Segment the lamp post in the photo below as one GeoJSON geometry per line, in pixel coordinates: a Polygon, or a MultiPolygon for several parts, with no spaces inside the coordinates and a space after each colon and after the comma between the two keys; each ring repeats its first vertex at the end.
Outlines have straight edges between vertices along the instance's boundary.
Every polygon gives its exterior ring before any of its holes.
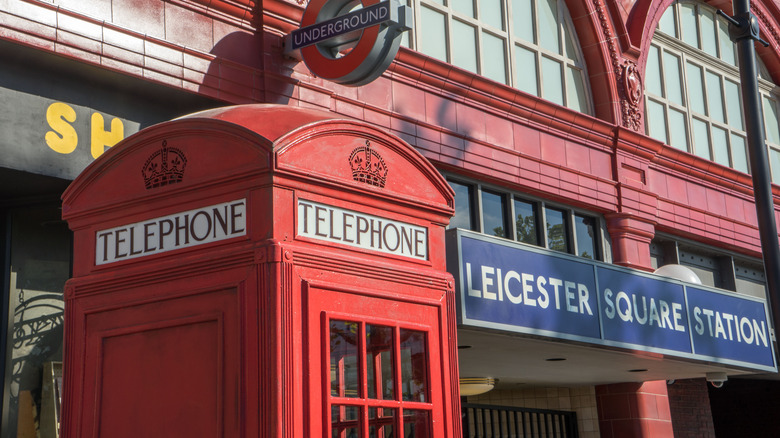
{"type": "MultiPolygon", "coordinates": [[[[748,152],[752,174],[754,194],[767,288],[767,297],[771,310],[774,328],[780,323],[780,247],[774,213],[774,205],[771,184],[771,179],[765,137],[761,100],[758,88],[758,73],[754,45],[754,41],[758,41],[767,46],[768,44],[759,37],[759,27],[756,17],[750,13],[750,0],[732,0],[734,16],[730,17],[721,11],[718,13],[730,21],[730,35],[737,45],[743,108],[746,126],[748,152]]],[[[780,357],[780,353],[775,356],[780,357]]]]}

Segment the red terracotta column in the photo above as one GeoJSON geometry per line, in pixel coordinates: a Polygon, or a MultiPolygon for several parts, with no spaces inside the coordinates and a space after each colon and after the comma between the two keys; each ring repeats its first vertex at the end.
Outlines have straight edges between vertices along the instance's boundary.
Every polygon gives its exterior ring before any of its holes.
{"type": "Polygon", "coordinates": [[[655,222],[632,213],[611,213],[605,215],[607,226],[612,242],[612,255],[614,264],[642,270],[652,270],[649,246],[655,234],[655,222]]]}
{"type": "Polygon", "coordinates": [[[651,381],[642,383],[625,383],[596,386],[596,392],[599,420],[599,425],[602,438],[655,438],[674,437],[666,381],[651,381]]]}

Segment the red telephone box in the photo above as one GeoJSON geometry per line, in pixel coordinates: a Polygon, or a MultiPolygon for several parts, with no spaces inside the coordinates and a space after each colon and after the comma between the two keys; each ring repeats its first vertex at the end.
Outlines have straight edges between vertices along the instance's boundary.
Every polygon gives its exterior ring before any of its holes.
{"type": "Polygon", "coordinates": [[[325,112],[270,105],[250,105],[206,111],[145,129],[114,147],[81,174],[64,195],[63,215],[74,232],[74,267],[66,292],[63,435],[69,438],[106,437],[457,437],[460,432],[453,280],[445,270],[444,229],[452,213],[453,193],[439,173],[407,143],[365,123],[339,118],[325,112]]]}

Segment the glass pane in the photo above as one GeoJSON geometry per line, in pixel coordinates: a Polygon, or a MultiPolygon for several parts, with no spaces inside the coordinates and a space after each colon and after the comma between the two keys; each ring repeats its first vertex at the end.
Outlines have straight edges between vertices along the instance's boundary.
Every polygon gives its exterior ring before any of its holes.
{"type": "Polygon", "coordinates": [[[539,14],[538,19],[540,46],[543,48],[555,53],[562,54],[559,39],[559,28],[557,6],[557,0],[538,0],[539,14]]]}
{"type": "Polygon", "coordinates": [[[701,36],[702,50],[713,57],[718,57],[717,48],[717,38],[714,13],[709,10],[702,9],[700,15],[701,36]]]}
{"type": "Polygon", "coordinates": [[[648,135],[658,140],[668,144],[666,133],[666,118],[663,104],[647,99],[647,121],[648,135]]]}
{"type": "Polygon", "coordinates": [[[673,6],[667,9],[664,13],[660,21],[658,26],[658,30],[668,35],[673,37],[677,37],[675,25],[674,8],[673,6]]]}
{"type": "Polygon", "coordinates": [[[432,437],[431,426],[431,416],[429,411],[417,410],[404,410],[403,423],[404,421],[404,438],[428,438],[432,437]]]}
{"type": "Polygon", "coordinates": [[[469,17],[474,18],[474,7],[473,0],[450,0],[449,4],[454,11],[461,13],[469,17]]]}
{"type": "Polygon", "coordinates": [[[401,359],[402,397],[403,401],[429,402],[428,391],[428,378],[427,345],[426,333],[420,331],[405,329],[400,329],[401,347],[401,359]]]}
{"type": "Polygon", "coordinates": [[[680,58],[677,56],[668,52],[663,52],[664,80],[666,87],[666,98],[670,101],[679,105],[683,105],[680,69],[680,58]]]}
{"type": "Polygon", "coordinates": [[[515,87],[528,93],[538,96],[539,94],[538,90],[537,71],[536,56],[535,52],[531,51],[519,46],[515,46],[516,78],[515,87]]]}
{"type": "Polygon", "coordinates": [[[674,147],[684,151],[688,151],[687,129],[686,124],[686,118],[685,114],[670,107],[669,112],[669,128],[670,140],[669,144],[674,147]]]}
{"type": "Polygon", "coordinates": [[[448,228],[461,228],[471,230],[473,230],[472,195],[472,188],[471,186],[449,181],[449,183],[455,193],[455,197],[454,201],[455,205],[455,214],[451,219],[448,228]]]}
{"type": "Polygon", "coordinates": [[[718,127],[713,127],[712,132],[712,141],[713,161],[724,166],[730,166],[730,162],[728,146],[728,132],[718,127]]]}
{"type": "Polygon", "coordinates": [[[688,95],[689,107],[691,110],[700,114],[706,114],[704,99],[704,92],[702,78],[702,68],[687,61],[686,66],[686,73],[688,89],[688,95]]]}
{"type": "Polygon", "coordinates": [[[393,429],[394,429],[396,413],[396,409],[384,408],[369,408],[369,438],[387,438],[394,437],[393,429]]]}
{"type": "Polygon", "coordinates": [[[646,68],[646,91],[659,97],[663,97],[662,85],[660,71],[660,66],[658,54],[659,48],[655,46],[651,46],[648,53],[648,58],[646,68]]]}
{"type": "Polygon", "coordinates": [[[694,153],[699,156],[706,159],[710,159],[709,140],[709,132],[707,124],[697,119],[693,119],[693,124],[692,128],[694,143],[694,153]]]}
{"type": "Polygon", "coordinates": [[[592,259],[599,259],[598,247],[596,242],[597,232],[597,220],[591,217],[579,215],[575,215],[575,229],[577,244],[577,251],[579,256],[592,259]]]}
{"type": "Polygon", "coordinates": [[[707,79],[707,90],[709,114],[711,118],[719,122],[725,122],[724,110],[723,94],[721,88],[721,77],[708,71],[706,75],[707,79]]]}
{"type": "Polygon", "coordinates": [[[528,244],[538,245],[537,222],[536,204],[514,199],[514,206],[517,240],[528,244]]]}
{"type": "Polygon", "coordinates": [[[546,228],[548,248],[557,251],[568,252],[568,247],[567,243],[568,239],[565,212],[548,208],[545,209],[546,221],[546,228]]]}
{"type": "Polygon", "coordinates": [[[728,24],[725,19],[719,18],[718,21],[718,29],[720,52],[720,58],[724,61],[732,65],[736,65],[736,61],[734,44],[729,37],[728,24]]]}
{"type": "Polygon", "coordinates": [[[532,5],[532,0],[512,0],[513,18],[513,31],[518,38],[531,43],[536,43],[534,36],[534,17],[532,5]]]}
{"type": "Polygon", "coordinates": [[[780,184],[780,151],[770,148],[769,150],[772,179],[773,183],[780,184]]]}
{"type": "Polygon", "coordinates": [[[506,59],[504,47],[505,47],[504,40],[483,32],[482,74],[484,76],[501,83],[507,84],[506,67],[506,59]]]}
{"type": "Polygon", "coordinates": [[[355,406],[332,405],[331,410],[331,427],[332,429],[331,438],[355,438],[360,436],[360,408],[355,406]]]}
{"type": "Polygon", "coordinates": [[[384,326],[380,326],[367,324],[366,328],[367,378],[368,398],[390,400],[395,398],[393,391],[394,368],[393,355],[393,328],[384,326]]]}
{"type": "Polygon", "coordinates": [[[579,56],[575,48],[573,36],[575,34],[570,27],[567,22],[563,22],[563,37],[565,45],[565,51],[566,49],[565,57],[572,60],[577,61],[579,60],[579,56]]]}
{"type": "Polygon", "coordinates": [[[503,19],[503,0],[479,0],[480,21],[497,29],[504,30],[503,19]]]}
{"type": "Polygon", "coordinates": [[[765,96],[764,95],[763,100],[764,121],[765,121],[767,140],[776,144],[780,144],[780,132],[778,129],[778,119],[777,106],[775,101],[765,96]]]}
{"type": "Polygon", "coordinates": [[[695,5],[687,3],[679,5],[682,35],[682,41],[683,41],[694,47],[699,48],[698,39],[698,32],[697,19],[695,5]]]}
{"type": "Polygon", "coordinates": [[[419,48],[421,52],[427,55],[443,61],[447,61],[447,56],[445,16],[427,7],[421,7],[420,14],[421,26],[420,24],[421,34],[419,40],[419,48]]]}
{"type": "Polygon", "coordinates": [[[46,383],[43,370],[45,363],[62,363],[63,343],[64,307],[63,293],[66,280],[70,277],[71,251],[71,234],[61,218],[60,206],[29,206],[8,211],[10,226],[10,242],[10,249],[5,245],[2,250],[10,252],[10,276],[5,276],[3,299],[8,301],[6,326],[3,331],[8,347],[2,351],[6,358],[4,375],[0,374],[5,383],[5,416],[0,423],[0,434],[4,437],[36,436],[35,431],[28,431],[28,426],[32,427],[32,418],[28,417],[29,423],[19,423],[25,418],[24,411],[31,412],[34,408],[33,400],[40,397],[41,391],[46,383]]]}
{"type": "Polygon", "coordinates": [[[568,67],[567,70],[566,82],[567,90],[567,106],[574,110],[587,113],[587,101],[585,92],[585,88],[583,80],[582,72],[579,68],[568,67]]]}
{"type": "Polygon", "coordinates": [[[743,127],[741,105],[740,92],[738,84],[727,79],[725,83],[726,105],[729,125],[742,131],[743,127]]]}
{"type": "Polygon", "coordinates": [[[542,56],[542,62],[543,94],[543,98],[558,104],[563,105],[562,77],[561,64],[556,61],[542,56]]]}
{"type": "Polygon", "coordinates": [[[453,64],[460,67],[478,74],[477,63],[476,36],[476,29],[464,23],[457,20],[452,20],[452,33],[453,45],[458,49],[453,51],[453,64]]]}
{"type": "Polygon", "coordinates": [[[505,219],[506,215],[505,200],[504,196],[499,194],[493,193],[486,191],[482,191],[482,193],[483,233],[500,237],[506,237],[505,219]]]}
{"type": "Polygon", "coordinates": [[[731,134],[731,144],[733,167],[735,169],[747,173],[749,172],[747,159],[745,138],[735,134],[731,134]]]}
{"type": "Polygon", "coordinates": [[[331,396],[342,397],[359,397],[359,381],[358,338],[359,324],[354,322],[331,320],[329,333],[330,339],[330,356],[331,396]]]}

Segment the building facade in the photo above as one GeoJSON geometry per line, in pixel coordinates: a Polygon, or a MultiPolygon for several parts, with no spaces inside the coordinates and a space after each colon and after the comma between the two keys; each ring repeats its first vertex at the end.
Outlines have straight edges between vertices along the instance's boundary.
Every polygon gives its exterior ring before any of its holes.
{"type": "MultiPolygon", "coordinates": [[[[305,63],[285,49],[285,38],[299,27],[307,2],[231,0],[0,0],[0,93],[4,93],[0,120],[3,289],[0,346],[3,356],[2,436],[56,436],[57,364],[62,361],[63,287],[71,272],[71,233],[61,218],[60,197],[72,179],[117,142],[149,126],[202,110],[229,105],[264,103],[323,110],[370,124],[410,144],[446,178],[455,194],[455,212],[448,231],[446,254],[458,295],[458,362],[461,378],[494,379],[491,392],[463,397],[464,435],[479,436],[483,427],[517,425],[498,414],[519,407],[535,427],[563,428],[533,415],[576,414],[576,433],[582,437],[767,435],[778,406],[774,331],[770,320],[741,105],[735,46],[728,38],[728,24],[715,11],[732,12],[730,1],[410,0],[407,4],[413,18],[396,57],[380,77],[359,87],[340,85],[312,73],[305,63]],[[700,285],[651,274],[665,265],[684,265],[700,279],[700,285]],[[717,341],[705,345],[697,335],[717,341]]],[[[752,1],[767,47],[756,45],[768,152],[775,184],[780,183],[780,130],[776,81],[780,81],[780,9],[774,1],[752,1]]],[[[332,57],[349,56],[350,42],[326,48],[332,57]]],[[[776,206],[780,200],[780,187],[773,185],[776,206]]]]}

